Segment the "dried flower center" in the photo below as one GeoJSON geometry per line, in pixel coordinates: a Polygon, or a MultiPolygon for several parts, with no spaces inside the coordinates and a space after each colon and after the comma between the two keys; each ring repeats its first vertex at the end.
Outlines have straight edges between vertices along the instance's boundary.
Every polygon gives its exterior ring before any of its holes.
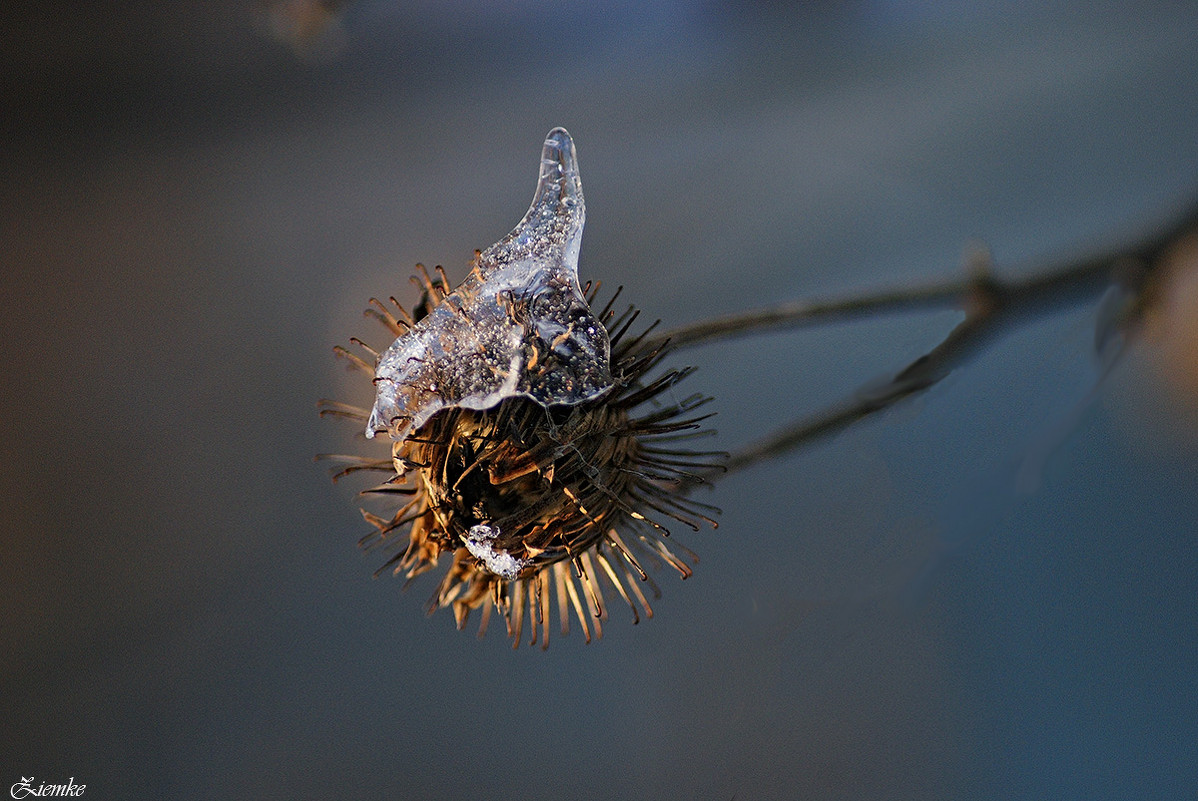
{"type": "Polygon", "coordinates": [[[574,556],[592,546],[609,528],[618,527],[622,514],[618,501],[627,491],[637,448],[636,439],[628,433],[628,412],[600,403],[548,408],[522,398],[512,398],[489,410],[443,410],[410,439],[396,445],[396,455],[408,464],[429,465],[419,472],[444,551],[465,546],[491,570],[505,578],[528,573],[540,566],[574,556]]]}

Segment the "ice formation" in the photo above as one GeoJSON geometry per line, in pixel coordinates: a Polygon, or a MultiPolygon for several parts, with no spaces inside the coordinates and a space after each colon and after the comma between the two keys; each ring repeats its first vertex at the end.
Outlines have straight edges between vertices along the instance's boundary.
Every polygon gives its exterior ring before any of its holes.
{"type": "Polygon", "coordinates": [[[492,573],[502,578],[510,580],[515,579],[524,568],[530,563],[529,559],[516,557],[507,551],[494,546],[500,535],[500,531],[495,527],[484,524],[479,524],[470,528],[463,538],[463,543],[467,550],[476,558],[492,573]]]}
{"type": "Polygon", "coordinates": [[[511,397],[527,397],[543,405],[574,405],[597,398],[612,388],[608,333],[592,313],[578,283],[578,257],[586,214],[573,139],[563,128],[549,132],[543,147],[536,193],[527,213],[511,233],[479,254],[468,277],[380,355],[375,370],[376,399],[365,431],[368,438],[385,431],[395,440],[402,440],[443,408],[488,409],[511,397]]]}

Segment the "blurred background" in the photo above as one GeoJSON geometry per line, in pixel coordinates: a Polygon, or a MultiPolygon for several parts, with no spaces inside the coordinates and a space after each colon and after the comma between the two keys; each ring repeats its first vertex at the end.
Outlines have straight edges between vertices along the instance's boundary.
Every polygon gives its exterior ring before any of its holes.
{"type": "MultiPolygon", "coordinates": [[[[724,508],[720,529],[679,538],[703,559],[688,582],[662,571],[656,617],[635,627],[619,603],[600,643],[557,637],[549,651],[510,648],[497,625],[483,641],[422,610],[436,580],[370,579],[383,557],[359,552],[355,486],[331,483],[315,452],[366,451],[354,426],[317,419],[318,397],[368,403],[370,387],[331,355],[353,335],[385,345],[383,330],[360,314],[370,296],[415,300],[407,277],[418,260],[463,278],[472,252],[501,238],[528,208],[544,133],[561,124],[575,136],[589,209],[581,269],[670,326],[759,305],[958,276],[970,242],[986,242],[1005,276],[1137,234],[1198,188],[1198,12],[1191,3],[715,2],[607,3],[360,0],[334,10],[300,0],[267,7],[221,2],[14,8],[0,35],[3,427],[0,437],[0,784],[76,781],[90,798],[547,798],[766,799],[1194,797],[1198,783],[1198,459],[1193,304],[1137,344],[1104,382],[1094,346],[1097,301],[1019,327],[931,392],[815,445],[733,476],[697,498],[724,508]]],[[[959,313],[903,314],[695,348],[673,358],[700,366],[688,389],[716,397],[718,447],[732,449],[896,369],[938,342],[959,313]]]]}

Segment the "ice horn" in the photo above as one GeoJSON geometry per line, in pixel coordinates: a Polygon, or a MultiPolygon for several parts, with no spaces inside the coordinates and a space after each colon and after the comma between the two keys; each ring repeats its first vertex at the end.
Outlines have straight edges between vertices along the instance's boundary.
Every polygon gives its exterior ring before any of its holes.
{"type": "Polygon", "coordinates": [[[484,275],[498,267],[530,256],[555,263],[567,269],[577,283],[578,258],[585,218],[585,204],[574,143],[569,133],[559,126],[548,133],[543,145],[538,182],[531,205],[522,219],[508,235],[484,251],[479,261],[484,275]]]}
{"type": "Polygon", "coordinates": [[[554,128],[544,141],[534,200],[519,224],[505,237],[479,254],[470,273],[455,289],[380,355],[375,370],[376,399],[365,432],[368,438],[385,431],[395,440],[402,440],[443,408],[490,409],[509,398],[525,397],[545,406],[571,406],[597,399],[613,387],[608,332],[592,312],[578,285],[578,260],[585,217],[585,208],[573,139],[563,128],[554,128]]]}

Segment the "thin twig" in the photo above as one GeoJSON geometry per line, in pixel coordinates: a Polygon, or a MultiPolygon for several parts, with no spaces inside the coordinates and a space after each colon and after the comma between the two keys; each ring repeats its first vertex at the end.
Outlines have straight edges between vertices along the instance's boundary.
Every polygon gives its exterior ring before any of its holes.
{"type": "Polygon", "coordinates": [[[962,279],[823,302],[787,303],[684,326],[657,335],[659,340],[677,348],[757,333],[890,311],[955,306],[966,310],[966,317],[940,344],[908,365],[885,384],[863,386],[852,395],[733,453],[725,465],[726,471],[703,476],[710,481],[844,429],[853,423],[890,406],[902,399],[927,390],[977,354],[1005,330],[1062,308],[1091,300],[1105,288],[1119,282],[1139,298],[1161,261],[1161,256],[1174,242],[1198,229],[1198,201],[1150,235],[1099,254],[1034,270],[1024,278],[1000,282],[988,268],[962,279]]]}

